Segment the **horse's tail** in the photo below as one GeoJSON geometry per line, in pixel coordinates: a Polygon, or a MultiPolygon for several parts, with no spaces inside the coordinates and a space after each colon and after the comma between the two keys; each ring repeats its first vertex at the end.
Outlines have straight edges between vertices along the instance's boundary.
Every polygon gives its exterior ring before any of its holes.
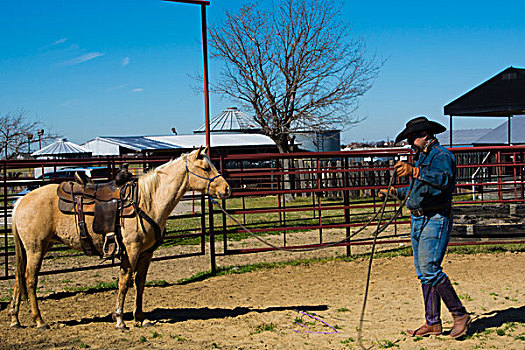
{"type": "Polygon", "coordinates": [[[27,298],[27,289],[25,275],[27,263],[27,257],[25,249],[22,243],[20,238],[16,227],[16,223],[13,211],[12,222],[12,232],[15,246],[16,264],[16,269],[15,274],[18,290],[21,296],[27,298]]]}

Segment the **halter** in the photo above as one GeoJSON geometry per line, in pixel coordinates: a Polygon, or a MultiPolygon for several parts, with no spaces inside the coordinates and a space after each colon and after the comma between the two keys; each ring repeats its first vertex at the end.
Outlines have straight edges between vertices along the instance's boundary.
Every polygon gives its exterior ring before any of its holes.
{"type": "Polygon", "coordinates": [[[212,182],[219,177],[223,176],[220,174],[217,175],[211,178],[201,176],[191,171],[188,166],[188,160],[187,162],[188,157],[186,155],[185,161],[185,165],[187,173],[188,178],[189,178],[189,174],[191,174],[199,178],[209,181],[207,186],[207,190],[206,191],[209,197],[214,201],[213,197],[211,195],[209,190],[212,182]]]}

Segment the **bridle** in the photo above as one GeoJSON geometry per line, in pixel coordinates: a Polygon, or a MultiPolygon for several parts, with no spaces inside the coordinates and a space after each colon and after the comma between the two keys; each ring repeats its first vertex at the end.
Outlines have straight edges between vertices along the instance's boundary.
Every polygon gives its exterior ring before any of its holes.
{"type": "MultiPolygon", "coordinates": [[[[211,199],[212,197],[210,193],[210,187],[213,181],[218,178],[223,176],[220,173],[215,176],[210,178],[202,176],[191,171],[188,166],[188,156],[186,156],[185,160],[185,164],[188,180],[189,182],[189,175],[191,174],[197,177],[208,181],[207,190],[206,188],[206,193],[211,199]]],[[[209,160],[207,160],[210,164],[211,167],[212,165],[209,160]]]]}

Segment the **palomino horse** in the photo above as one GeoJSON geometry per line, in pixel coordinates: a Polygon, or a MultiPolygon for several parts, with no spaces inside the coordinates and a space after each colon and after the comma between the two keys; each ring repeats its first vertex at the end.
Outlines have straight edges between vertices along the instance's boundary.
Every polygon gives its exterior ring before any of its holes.
{"type": "MultiPolygon", "coordinates": [[[[134,320],[145,326],[149,324],[145,319],[142,306],[146,276],[154,250],[158,243],[158,230],[164,230],[169,215],[186,192],[192,189],[220,198],[224,198],[230,196],[230,188],[225,179],[221,177],[206,155],[204,150],[200,149],[175,159],[138,178],[138,206],[154,223],[139,216],[123,218],[121,230],[123,251],[119,276],[117,305],[113,315],[117,328],[123,329],[127,328],[123,320],[123,309],[126,294],[135,274],[136,297],[135,301],[134,320]]],[[[20,302],[23,295],[27,295],[30,302],[32,317],[40,330],[50,328],[42,319],[38,306],[36,294],[37,278],[44,255],[55,242],[60,242],[78,250],[82,250],[75,216],[63,214],[58,207],[57,184],[51,184],[32,191],[17,202],[12,217],[12,229],[15,243],[17,266],[15,283],[10,311],[11,319],[11,327],[21,327],[18,316],[20,302]]],[[[95,247],[100,251],[104,243],[102,235],[93,234],[91,230],[93,218],[85,216],[86,222],[95,247]]]]}

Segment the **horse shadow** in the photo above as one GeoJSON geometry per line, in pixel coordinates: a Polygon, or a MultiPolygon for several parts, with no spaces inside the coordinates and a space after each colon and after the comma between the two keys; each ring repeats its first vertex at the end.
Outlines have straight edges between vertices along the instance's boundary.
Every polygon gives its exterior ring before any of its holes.
{"type": "MultiPolygon", "coordinates": [[[[220,319],[231,317],[236,317],[247,314],[252,312],[263,313],[288,310],[293,311],[324,311],[328,309],[328,305],[296,305],[294,306],[285,306],[262,308],[236,307],[232,309],[222,308],[157,308],[145,314],[147,319],[154,322],[165,323],[176,323],[191,320],[197,320],[220,319]]],[[[61,321],[57,323],[71,326],[102,322],[113,322],[111,313],[104,316],[98,316],[76,320],[61,321]]],[[[125,320],[132,320],[132,312],[127,312],[123,315],[125,320]]]]}
{"type": "Polygon", "coordinates": [[[487,328],[496,328],[500,327],[506,323],[512,322],[516,322],[525,323],[525,305],[517,308],[511,308],[500,310],[496,310],[478,315],[471,324],[467,335],[472,335],[476,333],[484,332],[487,328]]]}

